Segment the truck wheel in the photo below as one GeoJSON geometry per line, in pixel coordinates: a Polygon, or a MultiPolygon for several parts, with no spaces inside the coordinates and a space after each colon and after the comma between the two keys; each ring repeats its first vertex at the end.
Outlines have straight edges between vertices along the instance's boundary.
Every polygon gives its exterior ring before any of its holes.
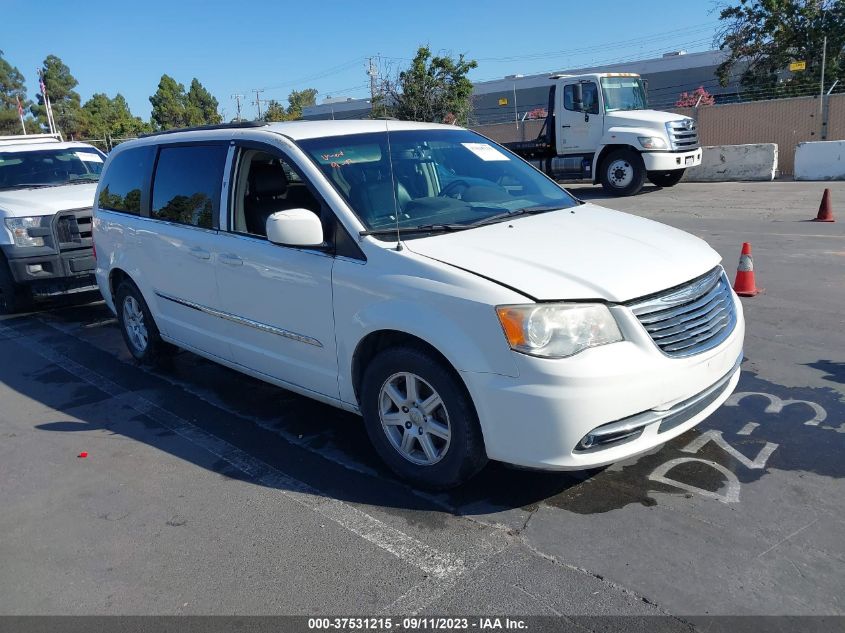
{"type": "Polygon", "coordinates": [[[24,295],[24,289],[14,282],[9,266],[5,258],[0,257],[0,314],[11,314],[22,311],[29,304],[24,295]]]}
{"type": "Polygon", "coordinates": [[[125,280],[119,285],[116,295],[116,308],[117,316],[125,343],[133,357],[142,364],[151,365],[158,365],[171,356],[175,348],[162,340],[157,327],[146,303],[142,295],[133,282],[125,280]]]}
{"type": "Polygon", "coordinates": [[[648,180],[653,184],[659,187],[667,188],[676,185],[681,179],[685,173],[685,169],[679,169],[666,172],[648,172],[648,180]]]}
{"type": "Polygon", "coordinates": [[[645,176],[645,170],[642,158],[638,153],[632,150],[623,149],[614,151],[607,155],[602,162],[601,175],[601,183],[606,192],[614,196],[629,196],[638,193],[644,184],[645,176]]]}
{"type": "Polygon", "coordinates": [[[433,489],[451,488],[465,482],[483,468],[487,460],[481,433],[473,403],[453,369],[424,349],[412,347],[397,347],[383,350],[368,364],[361,389],[361,408],[368,436],[380,457],[396,474],[418,486],[433,489]]]}

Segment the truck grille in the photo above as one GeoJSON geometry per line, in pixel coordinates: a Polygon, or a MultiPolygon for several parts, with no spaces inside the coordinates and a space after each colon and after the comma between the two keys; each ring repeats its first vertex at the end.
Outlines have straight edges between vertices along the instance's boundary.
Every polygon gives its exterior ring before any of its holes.
{"type": "Polygon", "coordinates": [[[720,265],[701,277],[659,296],[636,302],[629,305],[635,315],[657,345],[666,355],[674,357],[686,357],[701,353],[717,346],[726,339],[735,327],[737,319],[731,288],[723,270],[720,265]]]}
{"type": "Polygon", "coordinates": [[[55,229],[59,250],[63,250],[86,247],[90,247],[92,243],[92,209],[80,209],[72,211],[63,212],[57,215],[55,229]]]}
{"type": "Polygon", "coordinates": [[[697,130],[697,124],[694,120],[688,119],[683,120],[673,121],[667,123],[668,132],[674,149],[683,151],[695,149],[699,146],[699,142],[697,130]],[[691,127],[686,127],[688,123],[691,127]]]}

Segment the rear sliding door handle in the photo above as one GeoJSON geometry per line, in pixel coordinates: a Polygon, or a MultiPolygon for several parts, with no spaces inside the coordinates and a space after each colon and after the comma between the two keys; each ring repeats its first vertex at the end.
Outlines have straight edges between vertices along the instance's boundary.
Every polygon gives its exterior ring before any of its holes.
{"type": "Polygon", "coordinates": [[[198,247],[194,247],[189,249],[189,253],[194,257],[204,260],[209,260],[211,256],[210,252],[198,247]]]}
{"type": "Polygon", "coordinates": [[[219,255],[219,261],[224,264],[232,266],[238,266],[243,265],[243,260],[239,256],[232,254],[224,254],[219,255]]]}

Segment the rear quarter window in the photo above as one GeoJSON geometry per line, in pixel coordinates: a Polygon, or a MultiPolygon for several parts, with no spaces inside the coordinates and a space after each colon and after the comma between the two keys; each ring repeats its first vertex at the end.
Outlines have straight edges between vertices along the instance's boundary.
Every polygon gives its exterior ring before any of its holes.
{"type": "Polygon", "coordinates": [[[144,146],[125,150],[114,156],[102,177],[97,206],[101,209],[121,212],[133,215],[141,215],[142,193],[148,182],[155,151],[154,146],[144,146]]]}
{"type": "Polygon", "coordinates": [[[160,149],[153,180],[151,218],[204,228],[214,228],[214,220],[217,216],[223,174],[228,146],[223,144],[205,145],[164,146],[160,149]]]}

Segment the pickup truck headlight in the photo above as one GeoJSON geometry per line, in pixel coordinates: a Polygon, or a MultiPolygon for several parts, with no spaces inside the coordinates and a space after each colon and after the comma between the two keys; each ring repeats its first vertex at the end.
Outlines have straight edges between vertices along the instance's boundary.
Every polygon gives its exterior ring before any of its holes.
{"type": "Polygon", "coordinates": [[[606,305],[600,304],[557,304],[506,305],[495,308],[507,339],[513,350],[535,356],[551,358],[561,358],[574,355],[585,349],[623,340],[619,327],[606,305]]]}
{"type": "Polygon", "coordinates": [[[16,246],[23,247],[35,247],[44,246],[44,238],[39,236],[33,237],[29,235],[28,229],[33,228],[40,228],[42,217],[35,217],[25,217],[9,218],[5,219],[6,225],[12,234],[16,246]]]}
{"type": "Polygon", "coordinates": [[[666,142],[663,138],[659,137],[638,137],[639,142],[644,149],[665,149],[668,147],[666,142]]]}

